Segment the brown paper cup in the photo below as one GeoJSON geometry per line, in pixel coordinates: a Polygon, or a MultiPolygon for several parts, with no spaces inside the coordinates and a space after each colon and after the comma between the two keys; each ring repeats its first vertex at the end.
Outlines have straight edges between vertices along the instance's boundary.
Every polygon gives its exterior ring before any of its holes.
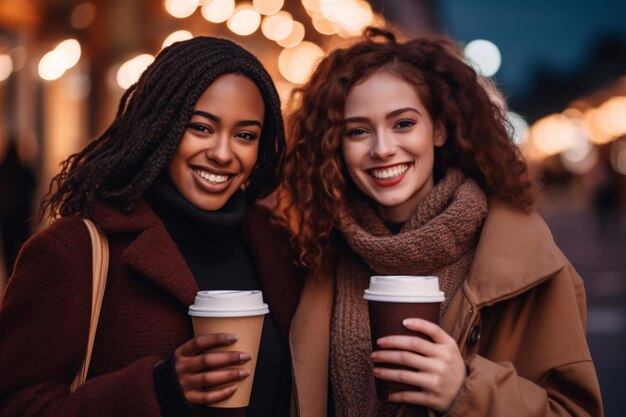
{"type": "MultiPolygon", "coordinates": [[[[370,286],[365,292],[364,297],[368,302],[372,347],[374,351],[383,349],[375,342],[382,337],[396,335],[406,335],[427,338],[425,335],[408,330],[403,324],[403,320],[410,318],[421,318],[438,324],[439,312],[441,303],[444,299],[444,294],[440,291],[437,277],[406,276],[373,276],[370,280],[370,286]]],[[[383,400],[387,400],[390,394],[398,391],[419,389],[418,387],[375,378],[377,396],[383,400]]],[[[387,363],[376,363],[376,367],[413,370],[415,369],[387,363]]]]}
{"type": "Polygon", "coordinates": [[[217,291],[199,291],[196,296],[194,304],[189,307],[189,313],[192,317],[192,322],[195,336],[213,333],[230,333],[237,336],[237,341],[230,345],[217,347],[212,351],[237,351],[249,353],[252,357],[248,362],[234,367],[238,369],[247,369],[251,374],[237,384],[237,389],[231,397],[210,405],[210,407],[223,409],[223,412],[241,410],[248,406],[253,383],[264,319],[264,315],[269,312],[268,307],[263,301],[261,291],[255,290],[245,291],[225,290],[217,291]]]}
{"type": "MultiPolygon", "coordinates": [[[[405,318],[420,318],[437,323],[439,315],[440,302],[434,303],[400,303],[368,301],[373,352],[374,351],[383,349],[375,343],[379,338],[394,335],[401,335],[418,336],[424,338],[428,338],[425,335],[408,330],[402,323],[405,318]]],[[[398,383],[375,378],[376,389],[378,397],[383,400],[387,400],[390,394],[394,392],[406,390],[416,390],[415,386],[398,383]]],[[[400,369],[412,369],[393,364],[385,363],[376,363],[377,367],[400,369]]]]}
{"type": "Polygon", "coordinates": [[[238,388],[230,398],[210,405],[211,407],[224,408],[235,408],[248,406],[253,382],[264,318],[264,316],[260,316],[238,317],[192,317],[193,328],[196,336],[212,333],[228,333],[235,334],[238,338],[237,342],[231,345],[215,348],[214,351],[239,351],[249,353],[252,357],[249,361],[236,368],[246,369],[251,373],[248,377],[238,383],[238,388]]]}

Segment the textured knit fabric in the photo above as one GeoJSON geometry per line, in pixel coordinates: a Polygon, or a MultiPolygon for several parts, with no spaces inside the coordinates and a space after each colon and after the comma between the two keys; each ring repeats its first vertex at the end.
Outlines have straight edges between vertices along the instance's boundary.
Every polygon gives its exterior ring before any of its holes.
{"type": "MultiPolygon", "coordinates": [[[[246,207],[244,192],[236,192],[221,210],[211,212],[202,210],[193,205],[179,193],[167,176],[162,176],[150,187],[147,198],[153,209],[159,216],[178,247],[201,290],[244,290],[261,289],[260,283],[255,271],[252,259],[246,247],[240,228],[246,207]]],[[[277,399],[288,395],[288,393],[280,394],[278,390],[286,388],[281,383],[290,371],[286,359],[288,355],[286,345],[281,342],[276,326],[271,316],[265,316],[250,402],[246,412],[246,417],[270,417],[274,416],[277,399]]],[[[168,408],[187,409],[186,404],[172,404],[164,405],[168,408]]],[[[175,378],[175,374],[170,373],[171,378],[175,378]]],[[[161,367],[168,368],[164,362],[161,367]]],[[[160,403],[166,402],[159,398],[160,403]]]]}
{"type": "MultiPolygon", "coordinates": [[[[69,386],[85,355],[90,313],[91,287],[91,247],[89,235],[82,221],[76,218],[62,218],[30,239],[22,250],[0,306],[0,414],[4,417],[56,417],[161,416],[153,381],[153,367],[194,335],[187,311],[194,298],[198,287],[178,248],[161,222],[145,200],[139,200],[132,213],[112,204],[99,204],[95,207],[94,220],[108,237],[110,246],[110,264],[107,284],[87,383],[70,395],[69,386]]],[[[294,269],[287,244],[287,234],[269,222],[267,210],[251,206],[243,219],[245,240],[250,250],[270,312],[285,343],[291,317],[298,299],[300,271],[294,269]]],[[[288,416],[289,397],[281,401],[282,411],[276,411],[277,416],[288,416]]],[[[209,408],[203,408],[203,415],[211,415],[209,408]]]]}
{"type": "Polygon", "coordinates": [[[433,275],[438,276],[447,301],[442,304],[441,315],[445,314],[448,303],[460,287],[468,273],[481,227],[487,212],[487,199],[477,184],[456,170],[450,170],[446,176],[428,193],[398,234],[392,234],[370,204],[360,199],[351,200],[349,210],[342,218],[341,231],[351,250],[339,258],[336,275],[335,302],[331,332],[331,357],[330,366],[337,416],[393,416],[397,406],[376,399],[371,359],[371,344],[367,303],[362,297],[371,275],[433,275]]]}

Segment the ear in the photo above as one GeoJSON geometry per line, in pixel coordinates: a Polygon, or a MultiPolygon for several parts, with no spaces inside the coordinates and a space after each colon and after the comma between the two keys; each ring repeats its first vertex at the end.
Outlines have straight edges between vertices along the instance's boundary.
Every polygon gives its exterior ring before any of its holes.
{"type": "Polygon", "coordinates": [[[446,141],[447,137],[447,131],[445,127],[442,122],[438,121],[435,125],[434,128],[434,144],[436,147],[440,147],[444,145],[446,141]]]}

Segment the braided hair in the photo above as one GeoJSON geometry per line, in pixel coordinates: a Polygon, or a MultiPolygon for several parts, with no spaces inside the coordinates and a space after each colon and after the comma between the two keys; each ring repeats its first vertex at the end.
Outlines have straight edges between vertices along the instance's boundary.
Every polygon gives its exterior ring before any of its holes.
{"type": "Polygon", "coordinates": [[[90,216],[94,199],[118,202],[131,209],[134,201],[141,196],[174,156],[199,96],[220,76],[231,73],[241,74],[251,79],[259,89],[265,105],[264,125],[260,140],[257,163],[251,174],[246,192],[249,202],[266,196],[273,191],[280,179],[285,149],[285,138],[279,97],[270,76],[255,56],[229,40],[209,37],[197,37],[186,41],[176,43],[162,50],[136,83],[123,94],[114,121],[100,136],[91,142],[81,151],[72,155],[62,163],[62,170],[52,179],[48,194],[41,204],[41,217],[46,215],[53,219],[60,216],[90,216]]]}

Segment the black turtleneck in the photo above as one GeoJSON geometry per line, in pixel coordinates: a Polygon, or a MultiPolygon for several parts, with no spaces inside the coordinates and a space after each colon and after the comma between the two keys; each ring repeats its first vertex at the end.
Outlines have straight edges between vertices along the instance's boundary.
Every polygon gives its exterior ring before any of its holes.
{"type": "MultiPolygon", "coordinates": [[[[244,191],[237,191],[220,210],[211,212],[200,209],[192,204],[181,195],[166,175],[161,175],[147,191],[146,197],[152,208],[162,221],[181,253],[201,290],[221,290],[228,289],[241,290],[262,289],[240,228],[246,206],[244,191]]],[[[277,328],[270,315],[266,315],[264,322],[250,403],[245,415],[249,417],[275,416],[276,401],[283,393],[279,392],[288,364],[284,363],[286,348],[281,342],[277,328]]]]}

